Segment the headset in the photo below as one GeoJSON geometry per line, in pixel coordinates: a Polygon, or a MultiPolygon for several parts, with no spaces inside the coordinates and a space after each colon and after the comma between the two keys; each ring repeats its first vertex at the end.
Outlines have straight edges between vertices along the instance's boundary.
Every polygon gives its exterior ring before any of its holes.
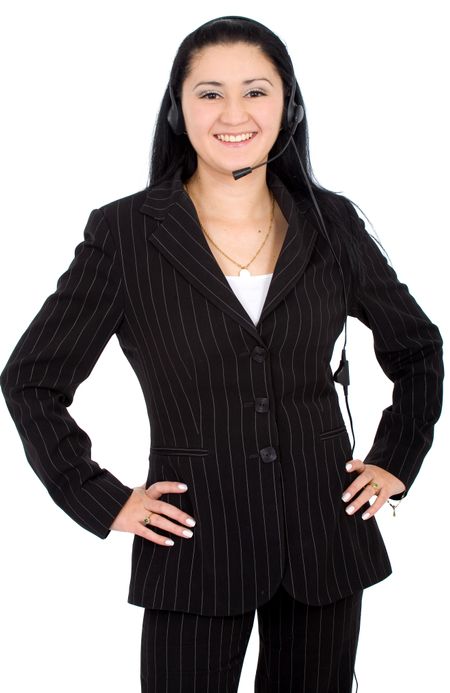
{"type": "MultiPolygon", "coordinates": [[[[307,176],[293,137],[298,125],[302,122],[305,113],[302,105],[296,101],[297,92],[300,96],[300,91],[296,77],[292,74],[290,82],[289,96],[283,114],[282,127],[281,129],[288,132],[288,138],[282,149],[276,155],[257,165],[244,168],[231,172],[235,180],[247,175],[257,168],[273,161],[282,155],[291,142],[295,151],[321,226],[322,232],[330,247],[340,272],[344,296],[345,311],[344,334],[344,344],[339,365],[333,376],[333,380],[343,386],[345,401],[350,423],[353,441],[352,456],[354,451],[356,441],[353,426],[353,422],[348,401],[348,387],[350,383],[349,368],[349,363],[346,357],[348,301],[343,269],[335,252],[314,194],[307,176]]],[[[168,122],[174,133],[179,136],[186,134],[185,124],[181,108],[174,93],[173,85],[169,82],[168,89],[171,102],[167,116],[168,122]]],[[[204,27],[222,20],[240,20],[259,25],[259,23],[244,17],[230,16],[219,18],[206,23],[204,27]]]]}

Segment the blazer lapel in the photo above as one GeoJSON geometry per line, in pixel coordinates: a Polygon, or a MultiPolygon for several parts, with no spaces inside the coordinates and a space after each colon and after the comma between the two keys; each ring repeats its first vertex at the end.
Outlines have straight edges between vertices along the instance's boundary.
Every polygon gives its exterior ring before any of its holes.
{"type": "Polygon", "coordinates": [[[147,231],[147,237],[175,268],[206,297],[261,342],[259,328],[261,323],[300,279],[309,261],[317,234],[316,230],[306,218],[306,213],[311,204],[307,202],[300,207],[279,178],[268,170],[268,184],[288,223],[286,235],[273,275],[259,320],[256,326],[233,291],[209,247],[200,226],[195,207],[184,189],[179,170],[172,180],[148,189],[145,200],[139,209],[152,218],[147,231]]]}

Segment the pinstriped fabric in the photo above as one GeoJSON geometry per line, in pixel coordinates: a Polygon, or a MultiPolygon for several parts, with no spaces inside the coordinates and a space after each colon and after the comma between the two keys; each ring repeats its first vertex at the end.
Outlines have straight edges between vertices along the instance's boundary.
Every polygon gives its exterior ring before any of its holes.
{"type": "Polygon", "coordinates": [[[20,434],[28,460],[54,500],[80,525],[100,535],[105,534],[105,525],[110,525],[131,492],[106,470],[102,470],[90,457],[91,444],[88,435],[80,429],[67,410],[72,401],[77,386],[89,375],[95,360],[119,326],[123,316],[120,275],[117,269],[117,253],[114,247],[111,233],[104,222],[102,213],[95,210],[90,214],[85,233],[85,240],[76,247],[74,259],[67,271],[58,279],[57,289],[44,303],[40,311],[19,341],[0,379],[8,406],[20,434]]]}
{"type": "MultiPolygon", "coordinates": [[[[152,433],[147,484],[160,480],[183,481],[189,486],[185,494],[166,494],[164,499],[196,518],[193,538],[186,540],[176,537],[174,547],[160,546],[136,536],[133,544],[129,602],[150,608],[176,610],[212,616],[241,614],[270,599],[281,583],[291,596],[308,605],[328,605],[388,577],[392,569],[375,517],[362,522],[362,510],[349,517],[340,497],[350,478],[344,467],[352,452],[329,365],[334,345],[344,326],[345,308],[339,271],[328,243],[319,232],[310,205],[295,199],[270,170],[267,180],[289,224],[259,320],[255,325],[231,288],[209,248],[180,177],[93,209],[73,262],[18,343],[1,375],[1,386],[31,465],[56,501],[74,520],[103,539],[132,490],[91,459],[90,438],[66,412],[77,387],[89,374],[113,333],[139,379],[145,399],[152,433]]],[[[339,229],[329,229],[335,249],[343,264],[350,313],[372,329],[377,360],[394,384],[392,405],[384,410],[372,448],[365,459],[398,475],[409,490],[432,443],[433,427],[442,407],[442,337],[391,269],[354,212],[349,214],[343,204],[342,214],[365,255],[365,277],[352,277],[339,229]]]]}
{"type": "MultiPolygon", "coordinates": [[[[257,609],[260,646],[254,687],[255,693],[351,693],[354,667],[359,636],[362,599],[362,591],[326,606],[309,606],[293,600],[281,586],[270,600],[257,609]]],[[[232,616],[217,617],[145,608],[142,627],[141,654],[141,693],[235,693],[238,689],[244,659],[253,626],[255,610],[232,616]]]]}

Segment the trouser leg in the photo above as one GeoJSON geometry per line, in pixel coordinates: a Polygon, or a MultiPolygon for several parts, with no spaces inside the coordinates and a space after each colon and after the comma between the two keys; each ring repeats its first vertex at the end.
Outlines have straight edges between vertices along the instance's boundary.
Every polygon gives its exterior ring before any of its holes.
{"type": "Polygon", "coordinates": [[[355,660],[359,634],[362,599],[362,591],[331,604],[323,606],[310,606],[294,600],[281,586],[272,599],[257,609],[260,641],[260,649],[255,682],[255,693],[351,693],[355,660]]]}
{"type": "Polygon", "coordinates": [[[212,617],[176,611],[144,609],[141,646],[141,693],[237,693],[245,653],[252,630],[255,610],[234,616],[212,617]]]}

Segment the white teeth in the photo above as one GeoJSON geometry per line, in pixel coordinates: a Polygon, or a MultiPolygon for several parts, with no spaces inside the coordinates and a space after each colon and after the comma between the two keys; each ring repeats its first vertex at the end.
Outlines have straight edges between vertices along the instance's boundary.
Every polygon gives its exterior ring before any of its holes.
{"type": "Polygon", "coordinates": [[[228,142],[239,142],[247,140],[253,137],[253,133],[244,133],[234,136],[235,135],[220,134],[216,135],[217,138],[223,141],[228,142]]]}

